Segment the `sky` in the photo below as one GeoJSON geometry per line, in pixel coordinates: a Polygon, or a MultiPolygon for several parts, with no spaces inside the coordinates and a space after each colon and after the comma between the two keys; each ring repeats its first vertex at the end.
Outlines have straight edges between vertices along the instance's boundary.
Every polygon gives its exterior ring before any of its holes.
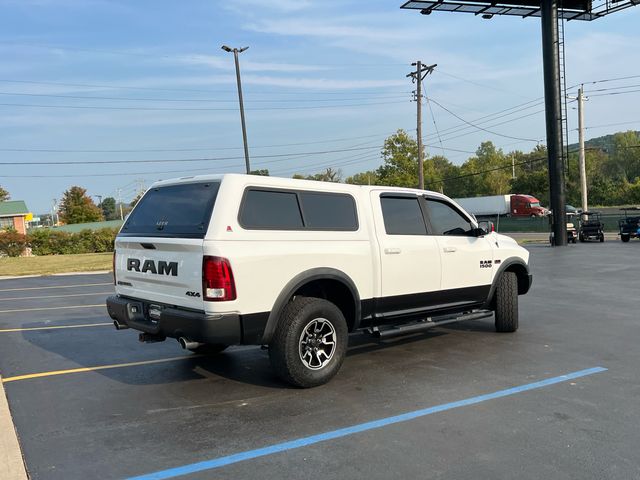
{"type": "MultiPolygon", "coordinates": [[[[465,161],[483,141],[490,140],[505,151],[528,151],[545,141],[540,19],[497,16],[488,21],[468,14],[434,13],[428,16],[399,8],[403,1],[321,0],[139,1],[95,0],[0,0],[0,185],[37,214],[50,211],[52,202],[73,185],[83,186],[94,198],[120,195],[126,202],[157,180],[195,174],[245,171],[233,56],[219,47],[250,47],[240,57],[252,170],[268,168],[272,175],[312,174],[330,166],[348,175],[380,166],[380,148],[386,137],[401,128],[415,135],[416,104],[410,100],[414,86],[406,76],[415,60],[438,65],[424,83],[426,99],[423,109],[423,133],[428,155],[444,155],[457,165],[465,161]],[[470,127],[465,120],[483,128],[470,127]]],[[[565,28],[568,87],[585,82],[587,139],[640,126],[640,6],[591,22],[569,22],[565,28]],[[589,84],[598,80],[623,79],[589,84]]],[[[577,113],[573,102],[569,111],[570,142],[577,140],[577,113]]]]}

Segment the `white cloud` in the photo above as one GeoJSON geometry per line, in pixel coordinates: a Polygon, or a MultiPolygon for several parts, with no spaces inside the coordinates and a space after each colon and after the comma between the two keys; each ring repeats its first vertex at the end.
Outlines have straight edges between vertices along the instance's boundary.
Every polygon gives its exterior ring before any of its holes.
{"type": "MultiPolygon", "coordinates": [[[[244,71],[263,72],[261,71],[286,72],[309,72],[323,70],[324,68],[320,66],[289,63],[261,62],[252,61],[251,59],[241,58],[241,69],[244,71]]],[[[234,70],[235,66],[233,60],[230,55],[226,58],[212,55],[194,54],[188,54],[172,57],[171,59],[183,64],[199,66],[206,66],[224,70],[234,70]]]]}
{"type": "Polygon", "coordinates": [[[287,13],[296,12],[307,9],[313,6],[312,2],[309,0],[235,0],[224,7],[234,11],[247,13],[247,10],[252,10],[256,8],[261,8],[267,10],[273,10],[287,13]]]}

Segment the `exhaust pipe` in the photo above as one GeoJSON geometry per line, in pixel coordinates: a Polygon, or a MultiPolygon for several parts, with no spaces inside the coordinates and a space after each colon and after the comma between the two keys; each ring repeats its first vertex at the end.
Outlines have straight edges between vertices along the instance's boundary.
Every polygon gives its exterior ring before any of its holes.
{"type": "Polygon", "coordinates": [[[116,319],[115,318],[113,323],[116,329],[117,330],[121,330],[128,329],[129,327],[127,324],[121,323],[116,319]]]}
{"type": "Polygon", "coordinates": [[[205,345],[203,343],[191,341],[191,340],[185,337],[180,337],[179,336],[178,341],[182,348],[186,350],[194,350],[203,345],[205,345]]]}

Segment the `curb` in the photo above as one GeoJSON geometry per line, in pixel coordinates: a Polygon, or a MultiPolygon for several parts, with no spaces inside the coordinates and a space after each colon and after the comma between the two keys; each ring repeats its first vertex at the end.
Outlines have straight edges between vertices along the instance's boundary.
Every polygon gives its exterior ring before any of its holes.
{"type": "Polygon", "coordinates": [[[88,275],[109,274],[113,271],[109,270],[100,270],[98,271],[69,272],[50,274],[43,275],[37,274],[17,276],[0,276],[0,280],[23,279],[27,278],[50,277],[64,276],[81,275],[88,275]]]}
{"type": "Polygon", "coordinates": [[[2,382],[2,378],[0,375],[0,477],[4,480],[28,480],[28,476],[26,470],[15,427],[13,423],[7,400],[2,382]]]}

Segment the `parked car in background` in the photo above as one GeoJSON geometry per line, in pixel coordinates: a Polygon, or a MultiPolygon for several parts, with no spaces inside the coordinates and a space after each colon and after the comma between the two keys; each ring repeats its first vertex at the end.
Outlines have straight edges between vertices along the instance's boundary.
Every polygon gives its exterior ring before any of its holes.
{"type": "Polygon", "coordinates": [[[619,229],[619,234],[622,242],[628,242],[632,238],[640,238],[640,207],[629,207],[621,209],[624,213],[624,218],[619,219],[618,223],[619,229]],[[629,212],[635,213],[630,216],[629,212]]]}

